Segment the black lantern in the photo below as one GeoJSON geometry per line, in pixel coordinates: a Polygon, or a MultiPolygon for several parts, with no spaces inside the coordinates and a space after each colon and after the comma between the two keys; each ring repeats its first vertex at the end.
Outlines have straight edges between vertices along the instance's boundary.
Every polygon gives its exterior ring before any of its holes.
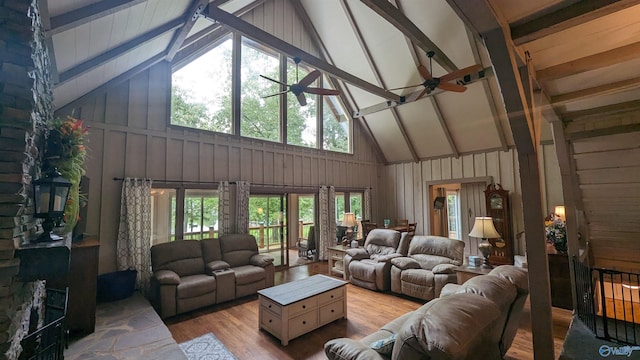
{"type": "Polygon", "coordinates": [[[62,219],[66,205],[71,185],[70,181],[66,179],[58,172],[57,168],[53,167],[48,170],[44,177],[33,182],[34,189],[35,217],[45,219],[42,224],[43,232],[34,242],[41,242],[61,240],[63,238],[51,233],[56,223],[62,219]]]}

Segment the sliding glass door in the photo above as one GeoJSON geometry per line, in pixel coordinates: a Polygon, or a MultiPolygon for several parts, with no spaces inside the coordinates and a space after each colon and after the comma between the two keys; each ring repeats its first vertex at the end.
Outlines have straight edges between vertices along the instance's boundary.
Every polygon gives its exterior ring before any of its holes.
{"type": "Polygon", "coordinates": [[[287,215],[286,194],[267,194],[263,195],[257,194],[251,194],[249,200],[249,233],[255,236],[258,244],[259,252],[267,254],[274,257],[274,263],[277,267],[288,265],[287,246],[287,215]]]}

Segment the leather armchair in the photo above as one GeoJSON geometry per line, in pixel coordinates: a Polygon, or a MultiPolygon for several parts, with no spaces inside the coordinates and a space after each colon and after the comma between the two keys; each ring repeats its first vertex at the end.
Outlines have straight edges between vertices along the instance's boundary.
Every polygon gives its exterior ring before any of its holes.
{"type": "Polygon", "coordinates": [[[273,286],[274,280],[275,267],[273,264],[273,258],[267,255],[259,254],[256,240],[254,236],[247,234],[226,234],[219,238],[222,261],[226,262],[235,274],[235,297],[237,298],[256,293],[258,290],[273,286]]]}
{"type": "Polygon", "coordinates": [[[457,276],[453,269],[463,263],[465,242],[438,236],[413,236],[406,256],[392,259],[390,272],[391,284],[391,291],[429,301],[440,296],[440,292],[446,284],[457,282],[457,276]]]}
{"type": "Polygon", "coordinates": [[[387,291],[390,287],[390,277],[391,259],[403,256],[407,254],[408,243],[411,241],[411,236],[406,233],[401,233],[397,231],[388,229],[374,229],[369,232],[363,248],[351,249],[347,250],[344,259],[344,265],[346,278],[350,280],[352,284],[373,290],[387,291]]]}
{"type": "Polygon", "coordinates": [[[157,308],[159,308],[161,317],[165,318],[202,307],[214,304],[216,300],[216,278],[205,274],[200,242],[195,240],[184,240],[154,245],[151,249],[151,257],[153,272],[153,276],[151,280],[152,289],[157,308]]]}

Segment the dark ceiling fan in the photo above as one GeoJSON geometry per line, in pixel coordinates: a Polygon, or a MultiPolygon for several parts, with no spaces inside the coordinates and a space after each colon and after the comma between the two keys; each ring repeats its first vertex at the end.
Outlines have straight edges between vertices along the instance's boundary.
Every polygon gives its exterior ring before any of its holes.
{"type": "Polygon", "coordinates": [[[431,75],[432,65],[432,59],[435,54],[435,52],[431,51],[426,54],[429,58],[430,70],[421,64],[418,66],[418,70],[425,81],[419,84],[391,89],[388,90],[397,90],[411,88],[423,85],[426,88],[418,95],[417,100],[430,93],[437,88],[448,91],[458,92],[462,92],[466,91],[466,86],[448,82],[471,74],[478,71],[482,70],[482,65],[474,65],[458,70],[449,73],[441,77],[434,77],[431,75]]]}
{"type": "Polygon", "coordinates": [[[284,86],[288,89],[271,95],[264,96],[261,98],[266,98],[284,94],[290,91],[295,95],[300,105],[304,107],[307,103],[304,93],[320,95],[339,95],[340,93],[338,90],[321,88],[311,87],[308,86],[320,76],[322,72],[315,70],[306,75],[303,79],[298,81],[298,65],[302,60],[299,58],[293,58],[296,65],[296,83],[290,85],[268,77],[263,75],[259,75],[266,79],[284,86]]]}

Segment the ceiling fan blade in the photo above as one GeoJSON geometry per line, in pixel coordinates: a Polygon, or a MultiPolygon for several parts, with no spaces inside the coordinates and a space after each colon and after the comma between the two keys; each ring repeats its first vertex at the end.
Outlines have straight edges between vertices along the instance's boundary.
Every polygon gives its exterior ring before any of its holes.
{"type": "Polygon", "coordinates": [[[299,93],[301,94],[296,95],[296,99],[297,98],[299,103],[301,106],[305,106],[307,105],[306,98],[303,93],[299,93]]]}
{"type": "Polygon", "coordinates": [[[324,95],[340,95],[340,91],[332,89],[318,88],[312,87],[308,87],[304,89],[304,92],[311,94],[324,95]]]}
{"type": "Polygon", "coordinates": [[[309,85],[318,78],[321,74],[321,72],[317,70],[315,70],[305,76],[299,83],[299,85],[303,87],[307,87],[309,85]]]}
{"type": "Polygon", "coordinates": [[[395,88],[389,89],[387,89],[388,91],[399,90],[405,89],[412,88],[424,85],[422,84],[418,84],[409,86],[395,88]]]}
{"type": "Polygon", "coordinates": [[[473,65],[447,74],[439,78],[443,82],[445,82],[451,80],[460,78],[466,75],[482,70],[482,66],[480,65],[473,65]]]}
{"type": "Polygon", "coordinates": [[[260,77],[264,78],[273,82],[286,86],[288,86],[288,85],[284,83],[274,79],[268,77],[263,75],[260,75],[260,77]]]}
{"type": "Polygon", "coordinates": [[[456,92],[462,92],[466,91],[467,88],[464,86],[452,83],[440,82],[437,87],[444,90],[456,92]]]}
{"type": "Polygon", "coordinates": [[[414,101],[416,101],[422,98],[423,96],[429,92],[429,89],[425,87],[425,89],[418,95],[414,101]]]}
{"type": "Polygon", "coordinates": [[[428,69],[424,66],[420,64],[418,67],[418,70],[422,77],[426,80],[431,80],[432,78],[432,76],[428,69]]]}
{"type": "Polygon", "coordinates": [[[286,91],[283,91],[269,95],[263,96],[260,98],[267,98],[275,96],[284,94],[288,92],[288,90],[284,90],[286,91]]]}

